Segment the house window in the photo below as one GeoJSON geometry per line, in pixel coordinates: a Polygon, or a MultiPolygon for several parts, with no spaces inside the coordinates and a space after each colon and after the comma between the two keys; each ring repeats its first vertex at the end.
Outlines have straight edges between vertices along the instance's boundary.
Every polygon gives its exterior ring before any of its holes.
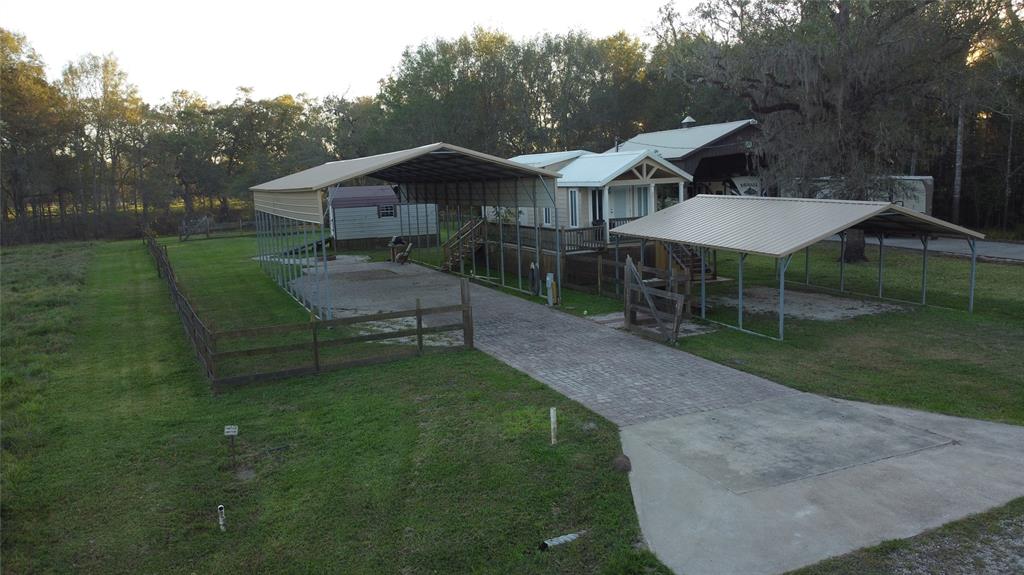
{"type": "Polygon", "coordinates": [[[569,210],[570,220],[569,225],[572,227],[578,227],[579,223],[579,193],[578,189],[570,189],[568,197],[569,199],[569,210]]]}
{"type": "Polygon", "coordinates": [[[551,213],[551,208],[545,207],[543,210],[543,221],[544,225],[551,225],[552,221],[551,213]]]}
{"type": "Polygon", "coordinates": [[[377,208],[377,214],[378,218],[393,217],[397,217],[396,209],[396,205],[379,205],[377,208]]]}

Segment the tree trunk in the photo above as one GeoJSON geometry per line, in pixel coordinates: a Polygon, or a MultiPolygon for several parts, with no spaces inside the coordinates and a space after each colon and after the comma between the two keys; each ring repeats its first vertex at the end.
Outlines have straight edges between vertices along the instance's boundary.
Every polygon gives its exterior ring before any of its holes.
{"type": "Polygon", "coordinates": [[[959,223],[960,208],[962,179],[963,157],[963,141],[964,107],[962,99],[957,110],[956,148],[955,153],[955,170],[953,188],[951,219],[953,223],[959,223]]]}
{"type": "Polygon", "coordinates": [[[861,230],[851,229],[846,231],[847,237],[845,256],[845,262],[850,263],[863,262],[868,261],[866,253],[865,233],[861,230]]]}

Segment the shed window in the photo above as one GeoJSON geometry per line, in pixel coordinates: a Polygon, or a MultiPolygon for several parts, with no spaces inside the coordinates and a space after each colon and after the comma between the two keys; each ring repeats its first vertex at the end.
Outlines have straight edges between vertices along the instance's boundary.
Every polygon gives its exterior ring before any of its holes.
{"type": "Polygon", "coordinates": [[[377,207],[377,212],[378,218],[391,217],[397,217],[396,209],[396,205],[381,205],[377,207]]]}

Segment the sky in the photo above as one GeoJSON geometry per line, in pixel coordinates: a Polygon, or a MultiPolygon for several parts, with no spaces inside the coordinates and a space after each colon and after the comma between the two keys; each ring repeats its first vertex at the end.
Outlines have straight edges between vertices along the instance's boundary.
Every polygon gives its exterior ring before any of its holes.
{"type": "MultiPolygon", "coordinates": [[[[623,31],[651,42],[650,28],[657,20],[657,9],[669,0],[632,0],[628,2],[514,0],[509,2],[421,0],[417,1],[394,0],[255,2],[179,0],[158,3],[135,0],[48,1],[0,0],[0,27],[26,35],[31,46],[42,56],[51,79],[57,78],[65,65],[85,54],[114,54],[145,100],[154,104],[166,101],[174,90],[186,89],[223,103],[233,99],[239,86],[252,87],[257,98],[289,94],[367,96],[376,93],[378,80],[388,75],[399,62],[404,49],[438,37],[450,38],[471,32],[474,26],[499,29],[518,39],[578,30],[600,37],[623,31]]],[[[697,0],[676,0],[677,10],[687,14],[697,0]]]]}

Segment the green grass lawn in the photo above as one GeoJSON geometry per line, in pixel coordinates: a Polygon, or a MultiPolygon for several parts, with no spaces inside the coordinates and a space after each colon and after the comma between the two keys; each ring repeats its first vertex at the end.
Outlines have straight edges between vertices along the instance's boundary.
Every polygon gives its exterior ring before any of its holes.
{"type": "MultiPolygon", "coordinates": [[[[639,534],[626,475],[611,470],[610,461],[621,450],[615,427],[542,385],[479,352],[461,352],[248,387],[213,396],[197,367],[161,280],[140,241],[112,243],[60,244],[3,250],[3,566],[5,572],[186,572],[504,573],[665,571],[651,555],[633,548],[639,534]],[[580,541],[546,552],[536,550],[541,539],[587,529],[580,541]],[[559,407],[561,442],[548,446],[548,407],[559,407]],[[233,454],[221,432],[226,423],[240,426],[240,437],[233,454]],[[227,532],[218,531],[216,505],[227,506],[227,532]]],[[[301,321],[307,315],[249,261],[251,237],[168,244],[180,280],[201,297],[203,312],[228,325],[239,313],[272,322],[301,321]]]]}

